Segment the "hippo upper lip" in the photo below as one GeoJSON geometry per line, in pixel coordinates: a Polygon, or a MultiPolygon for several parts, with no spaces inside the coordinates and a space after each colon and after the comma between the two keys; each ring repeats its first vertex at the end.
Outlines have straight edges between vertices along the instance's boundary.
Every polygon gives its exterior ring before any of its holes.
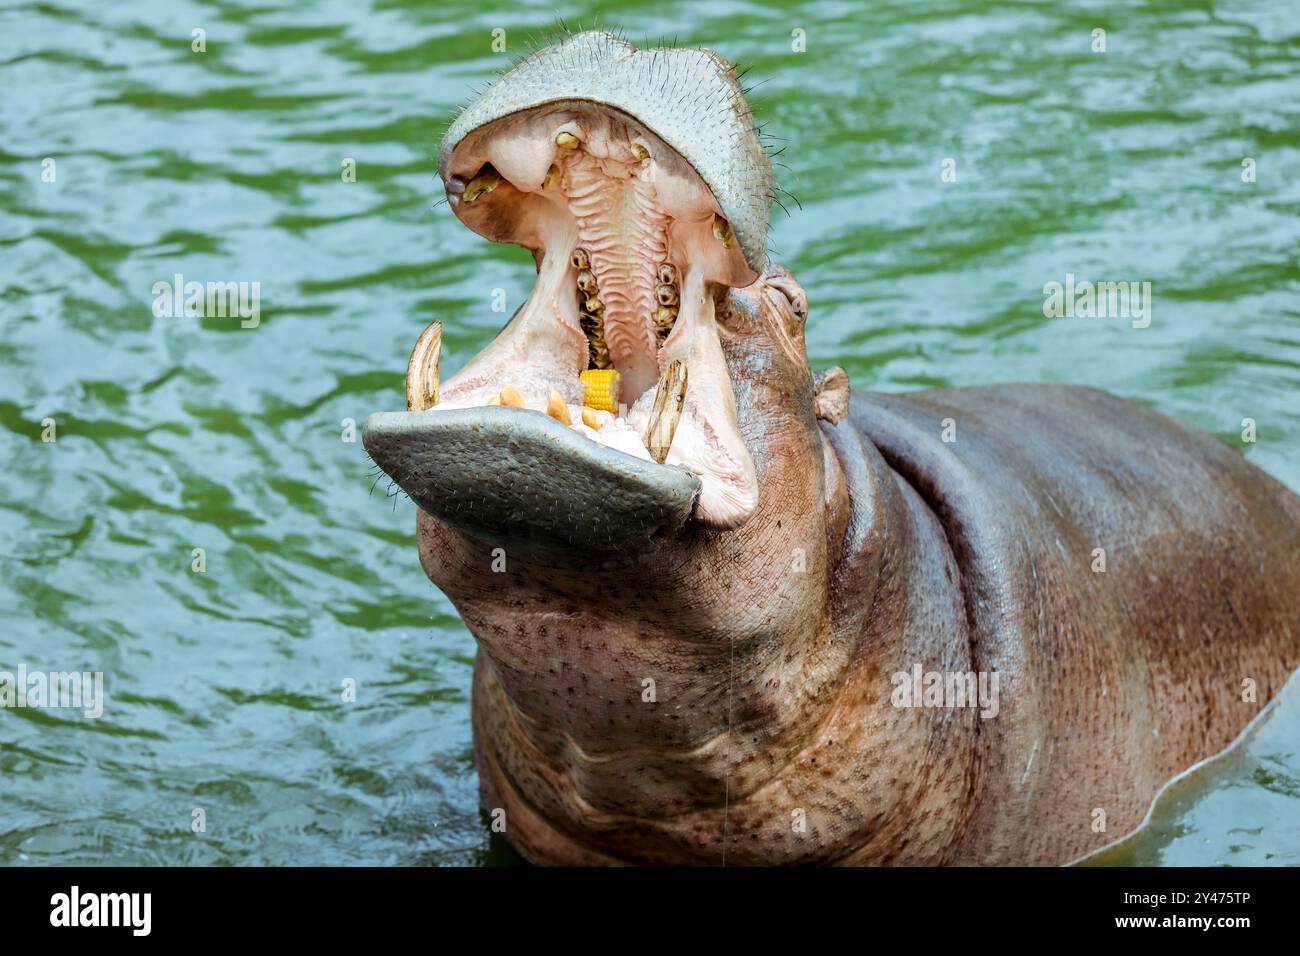
{"type": "Polygon", "coordinates": [[[707,49],[639,49],[607,31],[588,31],[533,54],[485,90],[453,122],[439,146],[438,173],[446,184],[454,183],[453,157],[465,138],[481,128],[518,112],[571,101],[597,102],[607,109],[619,111],[652,131],[697,171],[720,201],[722,213],[734,227],[738,243],[755,275],[763,270],[774,185],[770,160],[734,69],[721,57],[707,49]]]}

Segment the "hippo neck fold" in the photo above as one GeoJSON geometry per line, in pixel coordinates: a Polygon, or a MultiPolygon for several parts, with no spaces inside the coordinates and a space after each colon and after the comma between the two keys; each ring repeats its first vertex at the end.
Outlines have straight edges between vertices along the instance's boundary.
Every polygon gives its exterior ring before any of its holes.
{"type": "MultiPolygon", "coordinates": [[[[917,753],[951,746],[936,734],[934,718],[890,706],[890,676],[925,648],[924,624],[961,609],[938,584],[919,609],[906,579],[942,545],[942,535],[919,499],[910,498],[875,450],[849,427],[810,429],[824,479],[808,483],[818,494],[804,506],[825,510],[825,543],[806,549],[797,581],[815,581],[815,589],[791,585],[790,600],[811,602],[802,627],[793,629],[788,616],[767,632],[748,614],[719,615],[709,607],[720,603],[733,613],[722,576],[719,595],[699,595],[670,606],[654,595],[677,595],[699,571],[661,551],[648,553],[644,575],[614,596],[617,616],[589,608],[592,602],[562,574],[531,568],[532,587],[514,593],[507,610],[496,597],[459,595],[455,603],[482,646],[475,681],[475,731],[486,803],[520,822],[513,839],[536,861],[582,863],[627,861],[677,863],[713,856],[718,863],[831,862],[857,846],[856,858],[909,859],[908,842],[932,855],[955,826],[951,809],[926,796],[921,781],[889,769],[912,765],[917,753]],[[835,800],[870,790],[869,811],[841,819],[835,800]],[[662,626],[667,612],[688,622],[685,630],[662,626]]],[[[947,763],[963,772],[967,756],[953,752],[947,763]]]]}

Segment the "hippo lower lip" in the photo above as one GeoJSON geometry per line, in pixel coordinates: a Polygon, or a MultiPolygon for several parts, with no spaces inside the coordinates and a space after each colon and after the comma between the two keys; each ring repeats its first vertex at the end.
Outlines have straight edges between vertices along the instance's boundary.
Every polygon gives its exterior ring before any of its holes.
{"type": "Polygon", "coordinates": [[[699,490],[700,480],[680,469],[658,465],[593,442],[548,416],[510,407],[472,407],[459,409],[375,414],[367,420],[364,439],[368,451],[422,509],[491,543],[554,543],[570,547],[615,548],[677,528],[689,517],[699,490]]]}
{"type": "MultiPolygon", "coordinates": [[[[764,155],[751,182],[736,174],[747,149],[762,151],[747,108],[714,130],[700,130],[657,102],[577,94],[561,80],[551,96],[537,94],[525,103],[477,104],[449,130],[438,164],[451,208],[469,227],[493,240],[514,242],[532,250],[539,270],[532,292],[498,337],[446,382],[434,387],[436,410],[401,424],[393,417],[372,418],[365,441],[374,459],[427,513],[464,526],[471,503],[477,515],[494,511],[487,473],[509,463],[502,446],[482,445],[476,461],[471,436],[491,433],[500,441],[539,439],[566,427],[577,440],[549,446],[550,473],[512,477],[574,522],[592,514],[568,490],[564,464],[601,478],[611,502],[635,499],[653,488],[664,494],[656,514],[677,515],[686,496],[695,503],[687,514],[707,525],[731,529],[745,522],[757,507],[758,486],[752,459],[738,428],[734,392],[714,313],[728,289],[751,284],[763,269],[765,220],[752,212],[770,202],[770,169],[764,155]],[[479,430],[505,405],[547,414],[559,424],[544,425],[513,415],[510,428],[479,430]],[[480,480],[478,485],[409,468],[417,460],[442,462],[480,480]],[[616,373],[620,392],[608,405],[583,392],[616,373]],[[458,431],[436,417],[472,409],[478,416],[456,418],[470,431],[458,431]],[[432,453],[432,445],[454,437],[458,458],[432,453]],[[723,146],[701,152],[696,140],[720,135],[723,146]],[[675,473],[654,481],[646,477],[662,465],[675,473]],[[455,500],[440,496],[455,485],[455,500]]],[[[607,38],[593,54],[635,75],[644,55],[607,38]]],[[[430,370],[413,361],[412,376],[427,378],[430,370]]],[[[717,72],[712,60],[701,59],[700,68],[717,72]]]]}

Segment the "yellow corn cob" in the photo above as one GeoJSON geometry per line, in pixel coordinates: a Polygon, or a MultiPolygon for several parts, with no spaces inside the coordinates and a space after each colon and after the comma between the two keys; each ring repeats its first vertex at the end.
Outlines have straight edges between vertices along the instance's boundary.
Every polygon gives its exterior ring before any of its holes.
{"type": "Polygon", "coordinates": [[[584,406],[617,414],[618,408],[620,376],[616,369],[589,369],[580,373],[580,379],[583,385],[583,402],[584,406]]]}

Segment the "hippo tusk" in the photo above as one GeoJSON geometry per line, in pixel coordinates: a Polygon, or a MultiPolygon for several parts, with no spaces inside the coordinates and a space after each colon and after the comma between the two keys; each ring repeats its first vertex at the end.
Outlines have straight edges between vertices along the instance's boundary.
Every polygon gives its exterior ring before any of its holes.
{"type": "Polygon", "coordinates": [[[421,411],[439,404],[439,368],[442,340],[442,322],[434,321],[424,331],[417,340],[408,362],[406,378],[406,388],[407,408],[412,411],[421,411]]]}
{"type": "Polygon", "coordinates": [[[643,437],[643,442],[657,464],[663,464],[667,457],[682,413],[687,382],[687,370],[684,362],[675,359],[668,364],[660,378],[653,401],[651,412],[643,437]]]}

